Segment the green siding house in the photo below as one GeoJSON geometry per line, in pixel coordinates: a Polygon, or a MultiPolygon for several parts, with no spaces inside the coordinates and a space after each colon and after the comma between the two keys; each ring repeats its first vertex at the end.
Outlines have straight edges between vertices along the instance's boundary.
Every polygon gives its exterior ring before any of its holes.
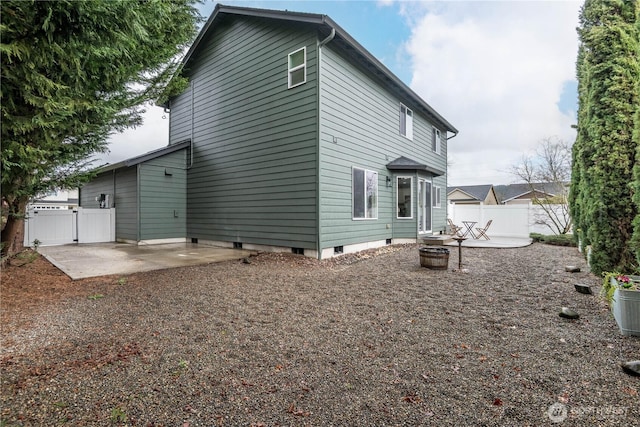
{"type": "MultiPolygon", "coordinates": [[[[189,88],[163,105],[170,116],[169,147],[186,143],[186,213],[184,238],[193,242],[243,248],[293,252],[319,258],[395,243],[412,242],[446,230],[447,141],[458,133],[455,128],[326,15],[236,7],[218,5],[183,60],[182,75],[190,80],[189,88]]],[[[166,199],[162,192],[148,196],[166,199]]],[[[159,221],[152,228],[160,234],[159,221]]],[[[144,220],[138,224],[138,232],[144,228],[144,220]]]]}

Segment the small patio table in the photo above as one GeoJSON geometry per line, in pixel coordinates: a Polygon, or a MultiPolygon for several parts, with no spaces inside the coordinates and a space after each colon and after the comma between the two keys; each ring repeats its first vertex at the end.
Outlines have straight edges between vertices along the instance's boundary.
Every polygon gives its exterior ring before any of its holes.
{"type": "Polygon", "coordinates": [[[473,231],[473,227],[478,223],[475,221],[462,221],[466,229],[464,233],[463,233],[461,237],[465,237],[469,235],[470,234],[474,239],[478,239],[477,238],[473,231]]]}

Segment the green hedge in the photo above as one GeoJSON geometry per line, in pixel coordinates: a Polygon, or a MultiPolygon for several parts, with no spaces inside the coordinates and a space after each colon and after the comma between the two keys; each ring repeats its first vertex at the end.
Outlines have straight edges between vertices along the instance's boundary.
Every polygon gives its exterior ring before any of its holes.
{"type": "Polygon", "coordinates": [[[537,233],[531,233],[529,238],[532,238],[533,242],[539,242],[552,245],[561,246],[569,246],[576,247],[577,245],[572,235],[568,234],[560,235],[544,235],[537,233]]]}

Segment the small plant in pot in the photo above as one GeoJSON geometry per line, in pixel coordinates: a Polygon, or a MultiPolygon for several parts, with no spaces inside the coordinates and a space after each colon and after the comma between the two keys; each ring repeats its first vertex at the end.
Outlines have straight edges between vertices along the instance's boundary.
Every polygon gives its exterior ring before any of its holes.
{"type": "Polygon", "coordinates": [[[602,285],[602,294],[610,305],[613,301],[613,296],[616,289],[636,290],[636,291],[640,289],[640,276],[627,275],[616,272],[607,272],[603,273],[604,278],[602,285]]]}
{"type": "Polygon", "coordinates": [[[609,304],[611,308],[613,315],[623,335],[627,335],[640,336],[640,276],[627,275],[615,272],[609,272],[604,274],[602,290],[603,295],[609,304]]]}

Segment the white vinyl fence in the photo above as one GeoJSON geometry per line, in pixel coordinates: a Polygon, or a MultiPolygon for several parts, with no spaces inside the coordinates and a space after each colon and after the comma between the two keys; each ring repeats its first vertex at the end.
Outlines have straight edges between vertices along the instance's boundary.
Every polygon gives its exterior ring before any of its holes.
{"type": "Polygon", "coordinates": [[[24,246],[34,246],[34,241],[38,240],[38,245],[49,246],[76,243],[94,243],[115,241],[115,208],[107,209],[96,209],[79,208],[71,210],[28,210],[24,228],[24,246]]]}
{"type": "Polygon", "coordinates": [[[538,206],[525,204],[505,205],[478,205],[448,204],[448,216],[456,225],[462,225],[462,221],[474,221],[478,223],[473,227],[484,227],[489,220],[493,221],[487,233],[490,236],[517,237],[529,237],[529,233],[538,233],[547,235],[554,234],[549,227],[540,223],[539,218],[544,215],[542,208],[538,206]]]}

